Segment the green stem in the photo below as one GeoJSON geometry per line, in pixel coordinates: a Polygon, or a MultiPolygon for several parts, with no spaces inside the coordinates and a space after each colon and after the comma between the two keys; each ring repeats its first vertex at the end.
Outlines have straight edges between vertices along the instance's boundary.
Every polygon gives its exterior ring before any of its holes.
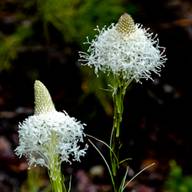
{"type": "MultiPolygon", "coordinates": [[[[130,82],[125,82],[118,79],[117,78],[113,87],[114,88],[113,95],[114,110],[113,121],[113,126],[111,134],[110,142],[110,146],[113,152],[113,153],[111,151],[110,154],[111,164],[113,176],[116,178],[114,182],[118,182],[118,178],[117,174],[119,169],[120,160],[119,159],[119,154],[121,146],[120,137],[120,129],[122,121],[123,112],[124,108],[123,103],[126,90],[130,82]],[[116,159],[113,154],[114,152],[115,153],[117,158],[116,159]]],[[[118,186],[117,184],[116,186],[118,186]]]]}
{"type": "Polygon", "coordinates": [[[117,89],[113,96],[114,110],[113,122],[113,126],[111,136],[111,140],[110,145],[112,149],[112,151],[116,154],[117,158],[116,160],[111,152],[111,162],[113,175],[116,176],[118,168],[119,168],[119,159],[120,141],[119,137],[120,135],[120,126],[122,121],[123,109],[123,103],[124,95],[120,87],[117,87],[117,89]]]}
{"type": "Polygon", "coordinates": [[[49,154],[49,174],[52,190],[54,192],[67,192],[66,185],[65,187],[64,180],[64,175],[62,175],[61,170],[61,165],[58,154],[53,152],[55,151],[55,147],[54,149],[55,146],[57,141],[57,137],[53,132],[52,136],[51,145],[50,144],[48,148],[49,154]]]}
{"type": "Polygon", "coordinates": [[[61,170],[61,166],[59,165],[52,165],[54,166],[50,169],[49,174],[51,184],[52,190],[54,192],[67,192],[67,190],[64,184],[64,178],[62,177],[61,170]]]}
{"type": "Polygon", "coordinates": [[[122,88],[121,87],[117,87],[117,91],[115,95],[114,93],[113,99],[114,105],[114,109],[113,126],[115,138],[119,138],[120,134],[120,126],[122,121],[123,109],[124,109],[123,106],[124,94],[125,94],[122,88]]]}

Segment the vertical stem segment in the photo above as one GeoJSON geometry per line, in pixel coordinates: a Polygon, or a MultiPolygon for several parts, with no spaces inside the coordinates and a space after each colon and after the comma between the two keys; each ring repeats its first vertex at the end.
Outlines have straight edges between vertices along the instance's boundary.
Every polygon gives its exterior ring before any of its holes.
{"type": "Polygon", "coordinates": [[[123,109],[124,109],[123,104],[124,96],[125,94],[123,88],[119,87],[117,89],[116,95],[115,93],[113,97],[114,109],[113,124],[114,134],[116,138],[119,138],[120,136],[120,126],[122,121],[123,109]]]}
{"type": "Polygon", "coordinates": [[[123,105],[124,95],[120,87],[117,87],[116,93],[114,93],[113,97],[114,109],[113,122],[113,126],[111,134],[111,138],[110,145],[112,150],[116,155],[117,158],[114,157],[112,153],[112,151],[110,155],[111,159],[112,171],[114,176],[118,175],[117,174],[117,171],[119,167],[119,159],[120,141],[120,126],[122,121],[123,109],[123,105]]]}
{"type": "MultiPolygon", "coordinates": [[[[110,152],[110,156],[112,171],[114,177],[117,183],[117,180],[118,178],[117,175],[119,168],[119,154],[121,146],[120,137],[120,129],[122,121],[122,117],[124,108],[123,104],[124,100],[124,95],[125,97],[126,90],[129,84],[129,82],[119,81],[121,80],[116,80],[114,86],[113,98],[114,108],[113,122],[113,126],[111,134],[110,142],[110,146],[112,150],[116,155],[116,159],[114,156],[112,152],[110,152]]],[[[118,187],[118,186],[116,182],[116,187],[118,187]]]]}
{"type": "Polygon", "coordinates": [[[61,172],[61,167],[60,165],[58,166],[55,165],[52,169],[51,168],[49,174],[52,190],[54,192],[67,192],[67,191],[63,182],[64,182],[61,172]]]}
{"type": "Polygon", "coordinates": [[[61,170],[61,165],[59,157],[57,153],[55,153],[55,146],[57,141],[57,137],[55,133],[52,133],[51,145],[48,146],[49,160],[49,176],[51,184],[52,190],[54,192],[67,192],[67,190],[64,183],[64,175],[62,175],[61,170]]]}

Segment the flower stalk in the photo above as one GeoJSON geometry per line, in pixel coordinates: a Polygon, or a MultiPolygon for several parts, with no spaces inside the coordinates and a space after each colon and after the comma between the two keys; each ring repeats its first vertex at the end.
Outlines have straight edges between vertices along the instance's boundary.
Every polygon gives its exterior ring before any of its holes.
{"type": "Polygon", "coordinates": [[[64,174],[63,177],[61,171],[61,167],[62,166],[58,165],[58,157],[53,157],[52,162],[52,167],[50,167],[49,173],[50,181],[52,189],[53,192],[67,192],[66,187],[64,183],[64,174]]]}
{"type": "Polygon", "coordinates": [[[57,138],[55,134],[53,132],[51,140],[51,145],[48,146],[49,156],[50,161],[49,166],[49,172],[50,181],[52,189],[53,192],[67,192],[64,180],[64,175],[62,175],[61,170],[61,165],[60,163],[58,154],[54,154],[53,151],[54,151],[54,147],[57,143],[57,138]]]}
{"type": "Polygon", "coordinates": [[[113,95],[112,93],[114,109],[113,116],[113,125],[111,133],[110,142],[110,146],[112,150],[111,152],[110,150],[110,156],[112,171],[114,178],[115,176],[116,178],[119,167],[119,161],[120,163],[119,156],[121,146],[120,135],[121,126],[124,108],[124,98],[128,87],[131,82],[128,82],[121,79],[120,79],[118,75],[113,82],[113,95]],[[113,154],[114,152],[116,155],[116,157],[115,158],[113,154]]]}
{"type": "Polygon", "coordinates": [[[19,157],[24,156],[28,159],[29,166],[35,165],[45,166],[48,170],[49,176],[52,189],[53,192],[69,192],[71,188],[67,189],[65,185],[64,176],[61,171],[61,166],[62,162],[72,163],[70,161],[80,161],[80,157],[86,154],[87,145],[82,149],[79,144],[83,142],[84,132],[83,134],[84,124],[82,124],[74,118],[70,117],[66,112],[57,112],[54,105],[48,90],[40,81],[35,81],[34,88],[35,94],[35,114],[27,118],[21,123],[19,125],[19,141],[20,145],[15,149],[16,153],[19,157]]]}
{"type": "Polygon", "coordinates": [[[110,140],[110,161],[111,165],[110,176],[112,172],[112,181],[115,192],[123,192],[125,187],[125,181],[128,173],[127,170],[123,178],[119,178],[118,174],[121,162],[120,157],[120,149],[122,144],[120,140],[121,134],[121,128],[124,106],[123,107],[125,93],[131,82],[137,82],[141,83],[143,79],[147,80],[149,79],[153,80],[152,73],[159,75],[162,67],[163,67],[167,57],[164,55],[165,48],[159,46],[159,40],[155,34],[149,32],[149,29],[145,29],[141,24],[136,24],[130,15],[125,12],[119,19],[116,24],[112,23],[109,27],[105,27],[100,30],[97,26],[96,30],[99,34],[91,41],[87,38],[87,42],[84,43],[89,45],[87,52],[80,52],[80,62],[83,64],[93,68],[98,77],[100,73],[105,73],[107,78],[109,77],[109,83],[112,88],[112,95],[114,108],[113,123],[110,140]]]}

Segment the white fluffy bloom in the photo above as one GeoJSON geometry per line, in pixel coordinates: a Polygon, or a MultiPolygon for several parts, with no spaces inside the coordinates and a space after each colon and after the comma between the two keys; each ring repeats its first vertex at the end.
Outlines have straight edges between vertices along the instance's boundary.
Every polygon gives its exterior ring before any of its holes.
{"type": "Polygon", "coordinates": [[[74,118],[70,117],[66,112],[62,113],[55,110],[50,96],[45,86],[40,82],[36,80],[36,88],[37,88],[35,96],[36,98],[36,105],[35,109],[36,113],[32,116],[30,116],[23,121],[23,122],[19,124],[19,145],[16,149],[16,154],[19,156],[25,156],[28,160],[30,165],[38,165],[45,166],[50,169],[54,157],[58,158],[59,163],[63,162],[80,161],[80,157],[85,155],[87,147],[81,149],[79,144],[84,141],[83,140],[84,133],[83,135],[84,124],[82,124],[74,118]],[[44,101],[40,102],[42,98],[44,101]]]}
{"type": "Polygon", "coordinates": [[[140,79],[151,79],[151,73],[153,72],[159,74],[161,68],[166,60],[164,53],[164,48],[158,46],[158,38],[151,33],[146,30],[139,24],[134,24],[133,19],[127,14],[123,14],[116,25],[112,24],[107,28],[105,26],[101,31],[97,26],[96,30],[100,33],[90,42],[89,40],[85,43],[89,44],[89,47],[87,53],[83,52],[80,52],[80,62],[94,68],[97,75],[99,71],[110,73],[116,75],[120,75],[124,80],[128,81],[133,80],[140,81],[140,79]]]}

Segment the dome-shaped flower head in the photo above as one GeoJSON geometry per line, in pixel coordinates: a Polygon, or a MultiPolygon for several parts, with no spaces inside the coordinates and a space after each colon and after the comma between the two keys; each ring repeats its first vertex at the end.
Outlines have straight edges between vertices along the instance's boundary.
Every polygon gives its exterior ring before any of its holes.
{"type": "Polygon", "coordinates": [[[80,62],[94,68],[96,75],[100,71],[117,76],[124,80],[129,81],[136,80],[134,81],[139,82],[143,79],[152,79],[151,75],[154,71],[154,73],[159,74],[161,68],[166,60],[164,53],[164,48],[158,46],[158,42],[159,42],[158,38],[151,33],[149,33],[149,29],[145,29],[139,24],[135,24],[131,16],[125,13],[120,18],[117,24],[111,24],[108,28],[104,27],[101,31],[98,27],[96,29],[99,33],[94,40],[90,41],[89,42],[89,38],[86,43],[89,44],[89,49],[88,47],[87,53],[83,52],[80,52],[80,62]]]}
{"type": "Polygon", "coordinates": [[[35,94],[35,114],[26,118],[23,122],[19,124],[19,145],[16,149],[16,154],[19,156],[25,156],[28,160],[30,165],[38,165],[45,166],[49,169],[51,169],[51,166],[55,166],[55,163],[60,164],[64,161],[67,162],[76,161],[80,161],[80,157],[85,155],[86,150],[87,146],[81,149],[79,144],[83,141],[84,132],[83,134],[84,124],[82,124],[74,118],[70,117],[66,112],[58,112],[56,111],[50,95],[47,89],[40,81],[36,81],[34,86],[35,94]]]}

